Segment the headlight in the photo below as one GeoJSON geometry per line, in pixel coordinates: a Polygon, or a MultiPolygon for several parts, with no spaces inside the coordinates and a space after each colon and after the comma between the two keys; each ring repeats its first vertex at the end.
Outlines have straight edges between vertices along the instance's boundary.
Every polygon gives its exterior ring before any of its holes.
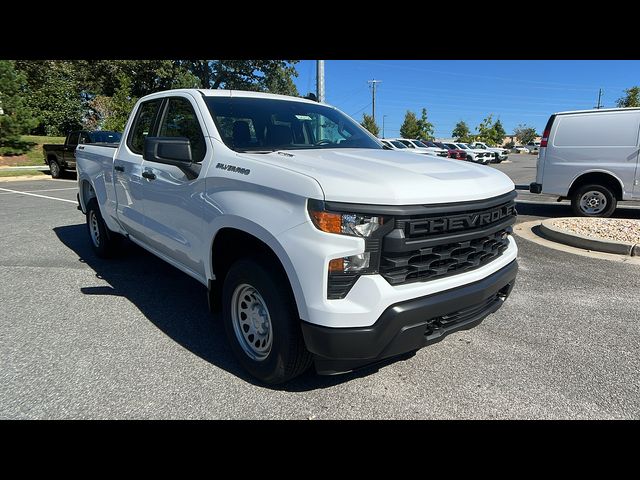
{"type": "Polygon", "coordinates": [[[341,213],[329,212],[318,208],[315,202],[309,202],[309,212],[311,220],[318,229],[325,232],[362,237],[369,237],[385,223],[385,217],[354,213],[341,213]]]}

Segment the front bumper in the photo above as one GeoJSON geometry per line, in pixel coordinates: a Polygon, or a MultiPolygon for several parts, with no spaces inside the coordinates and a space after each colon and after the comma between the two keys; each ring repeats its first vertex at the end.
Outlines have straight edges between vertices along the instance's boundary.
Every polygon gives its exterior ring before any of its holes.
{"type": "Polygon", "coordinates": [[[302,330],[307,348],[315,357],[316,370],[321,374],[331,374],[342,373],[392,357],[413,351],[441,340],[450,333],[471,328],[477,325],[490,314],[499,309],[514,287],[518,266],[515,260],[506,266],[477,282],[418,298],[397,303],[388,307],[371,327],[343,328],[333,328],[302,322],[302,330]]]}

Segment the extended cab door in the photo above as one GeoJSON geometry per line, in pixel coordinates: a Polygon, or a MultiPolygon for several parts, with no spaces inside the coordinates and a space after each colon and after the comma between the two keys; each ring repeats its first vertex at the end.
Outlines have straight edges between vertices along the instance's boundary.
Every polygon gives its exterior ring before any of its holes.
{"type": "Polygon", "coordinates": [[[202,235],[203,213],[202,193],[204,189],[204,181],[198,178],[204,160],[213,154],[204,134],[203,120],[198,108],[188,96],[176,96],[165,99],[157,133],[158,137],[185,137],[190,141],[193,163],[192,167],[185,168],[147,160],[143,161],[143,190],[145,218],[145,234],[151,247],[164,254],[201,277],[205,275],[204,265],[201,258],[202,244],[205,240],[202,235]]]}
{"type": "Polygon", "coordinates": [[[67,137],[63,149],[63,159],[67,167],[75,168],[76,164],[75,157],[75,150],[78,144],[80,132],[76,131],[77,132],[71,132],[67,137]]]}
{"type": "Polygon", "coordinates": [[[132,236],[145,243],[144,226],[143,194],[142,187],[144,183],[142,175],[142,157],[145,137],[153,134],[162,103],[162,99],[153,99],[140,103],[126,138],[122,142],[116,153],[113,167],[114,185],[117,202],[117,210],[118,218],[124,229],[132,236]]]}

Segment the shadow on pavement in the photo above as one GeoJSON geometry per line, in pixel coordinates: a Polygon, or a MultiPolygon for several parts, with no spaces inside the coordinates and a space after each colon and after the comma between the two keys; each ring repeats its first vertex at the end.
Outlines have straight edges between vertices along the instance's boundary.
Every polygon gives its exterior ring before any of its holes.
{"type": "MultiPolygon", "coordinates": [[[[516,207],[519,216],[543,217],[546,218],[571,217],[575,216],[569,203],[523,203],[517,202],[516,207]]],[[[626,208],[623,202],[615,211],[611,218],[640,219],[640,209],[634,208],[626,208]]]]}
{"type": "Polygon", "coordinates": [[[267,386],[250,377],[236,360],[227,342],[223,325],[218,315],[213,315],[208,311],[206,288],[200,283],[129,241],[125,241],[115,257],[107,260],[98,258],[91,249],[85,223],[54,228],[54,232],[65,246],[75,252],[81,262],[85,263],[95,271],[96,277],[109,282],[108,286],[90,286],[79,288],[84,295],[121,296],[133,303],[147,319],[173,340],[196,355],[250,383],[276,390],[293,391],[305,391],[325,388],[373,373],[388,362],[380,364],[348,374],[336,376],[318,376],[312,368],[303,375],[284,385],[267,386]]]}

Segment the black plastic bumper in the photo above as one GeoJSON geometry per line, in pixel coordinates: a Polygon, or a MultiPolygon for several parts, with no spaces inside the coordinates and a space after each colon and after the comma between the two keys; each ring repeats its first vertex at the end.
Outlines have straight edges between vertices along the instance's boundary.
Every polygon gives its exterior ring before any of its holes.
{"type": "Polygon", "coordinates": [[[542,184],[541,184],[533,182],[529,185],[529,191],[532,193],[540,194],[542,190],[542,184]]]}
{"type": "Polygon", "coordinates": [[[513,288],[518,267],[515,260],[508,265],[491,275],[477,282],[427,296],[392,305],[386,309],[373,326],[358,328],[329,328],[302,321],[303,334],[308,349],[314,354],[316,369],[320,374],[333,374],[346,372],[399,355],[410,352],[439,341],[452,332],[471,328],[479,324],[485,317],[499,309],[513,288]]]}

